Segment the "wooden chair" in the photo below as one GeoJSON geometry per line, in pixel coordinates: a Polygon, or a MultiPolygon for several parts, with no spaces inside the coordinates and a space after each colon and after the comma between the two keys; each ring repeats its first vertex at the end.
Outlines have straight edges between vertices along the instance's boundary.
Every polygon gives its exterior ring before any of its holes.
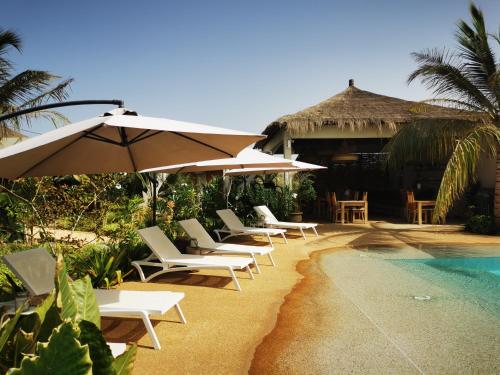
{"type": "Polygon", "coordinates": [[[332,219],[332,207],[331,196],[330,192],[326,191],[325,192],[326,210],[326,218],[330,220],[332,219]]]}
{"type": "MultiPolygon", "coordinates": [[[[340,206],[337,202],[336,193],[334,192],[330,192],[331,212],[331,221],[337,223],[337,222],[342,220],[342,212],[340,206]]],[[[344,221],[347,222],[349,217],[347,208],[344,212],[344,221]]]]}
{"type": "Polygon", "coordinates": [[[407,191],[406,194],[405,208],[407,221],[411,223],[414,223],[416,219],[417,213],[417,208],[415,200],[413,191],[407,191]]]}
{"type": "Polygon", "coordinates": [[[329,199],[328,200],[324,197],[322,197],[318,196],[315,201],[315,205],[314,210],[317,217],[329,217],[329,212],[330,208],[329,199]]]}
{"type": "MultiPolygon", "coordinates": [[[[364,222],[366,217],[366,212],[364,207],[356,207],[351,210],[352,214],[352,217],[353,223],[355,219],[356,220],[357,217],[364,222]]],[[[368,192],[363,192],[363,201],[367,202],[368,198],[368,192]]],[[[359,196],[359,192],[357,192],[358,194],[358,198],[359,196]]],[[[354,199],[357,200],[359,199],[354,199]]]]}
{"type": "MultiPolygon", "coordinates": [[[[418,223],[418,206],[415,199],[413,191],[407,191],[407,197],[406,204],[407,218],[408,222],[414,223],[418,223]]],[[[427,224],[432,216],[433,208],[424,207],[422,210],[422,222],[427,224]]]]}

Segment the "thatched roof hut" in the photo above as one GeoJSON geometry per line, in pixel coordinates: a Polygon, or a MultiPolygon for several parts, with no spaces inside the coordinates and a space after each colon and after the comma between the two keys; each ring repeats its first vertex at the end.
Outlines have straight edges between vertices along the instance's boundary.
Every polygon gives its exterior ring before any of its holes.
{"type": "Polygon", "coordinates": [[[348,127],[355,130],[368,126],[374,126],[379,128],[388,127],[395,131],[399,125],[423,119],[443,119],[462,120],[478,116],[465,111],[439,106],[415,102],[377,94],[359,89],[354,86],[354,80],[350,79],[348,88],[338,94],[315,105],[293,114],[283,116],[269,124],[262,133],[269,137],[256,143],[256,148],[261,148],[280,130],[285,130],[291,134],[300,134],[313,132],[324,126],[334,126],[342,128],[348,127]]]}

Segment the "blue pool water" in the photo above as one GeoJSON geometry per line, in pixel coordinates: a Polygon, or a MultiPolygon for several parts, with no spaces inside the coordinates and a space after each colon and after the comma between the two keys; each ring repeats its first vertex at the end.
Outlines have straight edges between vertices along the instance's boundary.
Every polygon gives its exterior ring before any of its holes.
{"type": "Polygon", "coordinates": [[[500,257],[455,257],[449,258],[390,260],[389,261],[398,266],[418,276],[435,285],[445,289],[455,296],[456,299],[467,301],[473,303],[476,307],[486,311],[496,316],[500,317],[500,257]]]}

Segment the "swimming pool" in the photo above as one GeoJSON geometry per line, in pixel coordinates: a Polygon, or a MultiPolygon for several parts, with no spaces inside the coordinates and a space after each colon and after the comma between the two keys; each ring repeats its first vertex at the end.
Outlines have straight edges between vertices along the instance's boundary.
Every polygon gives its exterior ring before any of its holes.
{"type": "Polygon", "coordinates": [[[444,288],[455,296],[456,299],[471,302],[478,308],[496,316],[500,318],[500,257],[455,257],[451,258],[411,259],[387,260],[413,274],[422,278],[436,286],[444,288]]]}

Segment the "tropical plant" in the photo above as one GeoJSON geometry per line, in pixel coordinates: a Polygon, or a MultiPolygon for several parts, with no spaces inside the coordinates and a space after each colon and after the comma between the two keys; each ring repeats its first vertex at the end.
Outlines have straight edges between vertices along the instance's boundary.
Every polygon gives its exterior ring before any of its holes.
{"type": "Polygon", "coordinates": [[[12,318],[7,320],[0,328],[0,364],[2,373],[13,374],[111,374],[122,375],[131,374],[136,352],[136,345],[132,346],[117,358],[113,358],[111,351],[100,331],[100,317],[97,303],[89,277],[74,281],[69,279],[62,257],[58,256],[56,269],[55,288],[30,315],[20,315],[26,306],[21,306],[12,318]]]}
{"type": "Polygon", "coordinates": [[[436,98],[425,102],[441,104],[463,110],[464,120],[450,120],[420,121],[403,126],[389,142],[386,149],[389,153],[388,164],[397,168],[409,161],[425,161],[437,164],[446,164],[438,195],[433,217],[434,223],[445,219],[447,213],[454,203],[477,177],[478,160],[484,155],[491,158],[496,157],[500,139],[500,65],[490,41],[496,46],[500,45],[500,34],[493,35],[487,32],[483,14],[479,8],[471,3],[470,12],[472,20],[470,24],[463,20],[458,21],[456,36],[458,47],[456,51],[432,49],[412,54],[419,67],[408,77],[408,84],[418,78],[435,94],[436,98]]]}
{"type": "MultiPolygon", "coordinates": [[[[10,113],[16,111],[40,105],[50,100],[61,101],[67,98],[69,86],[72,81],[71,79],[61,81],[59,77],[46,71],[31,70],[27,70],[17,74],[14,73],[12,61],[7,56],[9,52],[13,49],[21,52],[22,45],[20,36],[11,30],[0,30],[0,114],[10,113]]],[[[4,136],[9,128],[18,130],[24,122],[29,125],[31,119],[38,118],[44,118],[50,120],[55,126],[69,121],[61,114],[55,111],[46,110],[34,112],[13,118],[0,123],[0,140],[4,136]]]]}
{"type": "Polygon", "coordinates": [[[0,193],[0,243],[7,241],[10,242],[23,239],[23,227],[19,221],[16,202],[9,195],[5,193],[0,193]]]}
{"type": "Polygon", "coordinates": [[[495,226],[494,221],[492,217],[488,215],[473,215],[467,222],[464,230],[480,234],[495,234],[495,226]]]}
{"type": "Polygon", "coordinates": [[[316,199],[316,191],[314,187],[313,175],[310,173],[296,173],[292,182],[293,190],[296,195],[296,208],[299,212],[303,209],[306,204],[316,199]]]}
{"type": "Polygon", "coordinates": [[[126,251],[120,249],[115,245],[98,244],[96,245],[87,245],[77,251],[72,252],[67,255],[68,263],[68,268],[72,270],[72,276],[80,278],[88,275],[94,288],[109,288],[122,282],[127,273],[126,262],[126,251]]]}

